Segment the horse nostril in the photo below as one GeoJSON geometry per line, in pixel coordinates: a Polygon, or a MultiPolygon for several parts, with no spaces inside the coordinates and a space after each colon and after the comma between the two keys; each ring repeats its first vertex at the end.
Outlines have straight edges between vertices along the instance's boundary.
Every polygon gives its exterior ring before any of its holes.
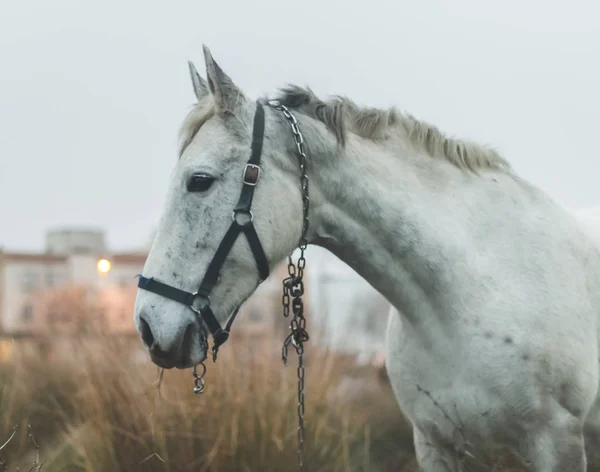
{"type": "Polygon", "coordinates": [[[142,316],[140,318],[141,332],[141,336],[144,343],[148,348],[152,346],[154,342],[154,338],[151,330],[149,325],[142,316]]]}

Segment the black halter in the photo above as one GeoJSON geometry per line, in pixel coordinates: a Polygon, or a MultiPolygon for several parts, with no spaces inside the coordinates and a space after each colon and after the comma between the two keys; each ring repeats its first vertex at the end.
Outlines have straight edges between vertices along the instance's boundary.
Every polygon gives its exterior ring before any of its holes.
{"type": "Polygon", "coordinates": [[[255,188],[261,176],[260,162],[264,135],[265,121],[265,114],[263,106],[258,101],[254,118],[251,156],[245,167],[243,178],[243,184],[240,197],[233,211],[233,222],[224,236],[207,270],[197,291],[193,293],[188,292],[156,280],[152,277],[148,278],[141,275],[139,277],[138,287],[181,303],[191,308],[197,315],[201,316],[211,332],[214,340],[213,350],[213,360],[216,360],[217,353],[220,346],[227,341],[231,326],[237,314],[239,307],[235,310],[224,329],[220,325],[210,306],[210,293],[218,282],[221,269],[227,257],[240,233],[244,233],[255,258],[261,282],[269,276],[269,263],[253,223],[253,216],[251,208],[255,188]],[[194,302],[197,297],[206,299],[206,304],[198,308],[194,307],[194,302]],[[250,218],[246,223],[240,223],[237,214],[245,214],[250,218]]]}

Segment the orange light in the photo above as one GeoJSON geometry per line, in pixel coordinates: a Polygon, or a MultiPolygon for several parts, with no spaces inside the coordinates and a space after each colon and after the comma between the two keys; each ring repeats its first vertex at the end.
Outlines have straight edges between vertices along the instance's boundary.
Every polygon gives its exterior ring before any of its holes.
{"type": "Polygon", "coordinates": [[[100,259],[97,264],[97,268],[100,273],[108,273],[111,268],[111,262],[105,259],[100,259]]]}

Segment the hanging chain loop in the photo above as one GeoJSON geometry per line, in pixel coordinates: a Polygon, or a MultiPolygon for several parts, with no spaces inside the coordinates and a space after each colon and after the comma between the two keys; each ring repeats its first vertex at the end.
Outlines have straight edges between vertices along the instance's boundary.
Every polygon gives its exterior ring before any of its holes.
{"type": "Polygon", "coordinates": [[[306,265],[305,252],[308,244],[307,235],[309,224],[309,180],[307,174],[307,160],[303,136],[300,130],[296,119],[284,105],[275,100],[269,102],[272,107],[282,112],[290,125],[299,156],[300,177],[303,208],[302,230],[299,245],[300,254],[296,264],[294,264],[291,254],[288,258],[288,276],[283,282],[283,294],[282,298],[283,316],[287,318],[290,316],[290,309],[293,316],[290,323],[290,333],[286,338],[282,347],[282,358],[284,365],[287,364],[288,350],[290,343],[295,348],[298,358],[297,376],[298,424],[298,463],[300,470],[304,471],[304,434],[305,430],[304,419],[305,408],[304,403],[305,374],[304,359],[304,343],[310,339],[306,329],[306,320],[304,316],[304,306],[302,298],[305,289],[303,277],[306,265]]]}

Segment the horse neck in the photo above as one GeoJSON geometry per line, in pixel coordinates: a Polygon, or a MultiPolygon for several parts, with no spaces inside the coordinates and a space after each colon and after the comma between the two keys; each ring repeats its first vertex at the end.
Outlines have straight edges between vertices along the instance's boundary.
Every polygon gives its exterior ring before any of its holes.
{"type": "Polygon", "coordinates": [[[453,247],[452,257],[458,257],[464,244],[460,239],[463,234],[461,211],[454,200],[460,181],[464,174],[450,163],[423,156],[402,141],[379,143],[355,138],[348,141],[344,150],[337,156],[321,156],[312,165],[311,185],[315,188],[316,197],[311,199],[311,223],[313,230],[313,242],[329,250],[355,270],[407,317],[422,317],[428,306],[433,310],[435,305],[435,288],[440,266],[449,263],[449,254],[443,248],[453,247]]]}

